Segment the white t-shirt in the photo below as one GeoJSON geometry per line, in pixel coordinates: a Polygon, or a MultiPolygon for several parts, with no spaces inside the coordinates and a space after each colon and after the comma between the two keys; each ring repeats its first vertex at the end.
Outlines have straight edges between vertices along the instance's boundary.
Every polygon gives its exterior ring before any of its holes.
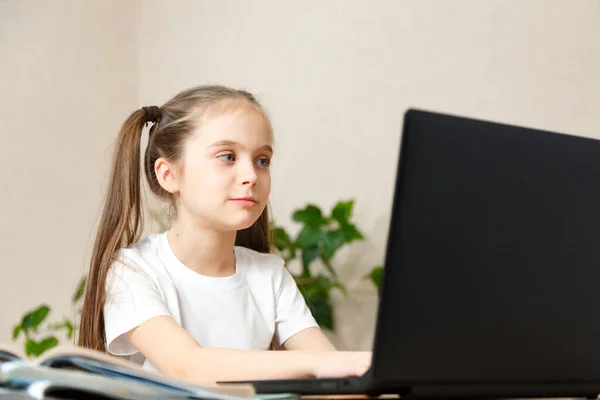
{"type": "MultiPolygon", "coordinates": [[[[139,242],[119,251],[118,260],[110,269],[107,280],[104,314],[107,352],[125,357],[139,353],[124,334],[155,316],[170,316],[197,340],[201,346],[240,349],[268,350],[272,342],[282,345],[288,338],[304,329],[318,326],[282,259],[274,254],[264,254],[242,247],[235,246],[236,272],[229,277],[210,277],[201,275],[188,268],[177,259],[170,246],[165,233],[150,235],[139,242]]],[[[144,368],[156,369],[150,362],[144,359],[144,368]]]]}

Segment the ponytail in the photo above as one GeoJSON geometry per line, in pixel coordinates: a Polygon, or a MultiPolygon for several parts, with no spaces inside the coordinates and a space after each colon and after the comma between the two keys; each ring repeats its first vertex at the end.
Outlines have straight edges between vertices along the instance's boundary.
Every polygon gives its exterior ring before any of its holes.
{"type": "Polygon", "coordinates": [[[103,309],[105,298],[105,285],[109,269],[115,259],[115,255],[118,249],[125,247],[138,240],[143,227],[141,200],[140,150],[141,134],[146,121],[147,111],[141,109],[134,112],[125,122],[120,130],[112,166],[111,175],[104,203],[101,219],[93,249],[83,305],[78,343],[80,346],[105,352],[105,335],[103,309]]]}

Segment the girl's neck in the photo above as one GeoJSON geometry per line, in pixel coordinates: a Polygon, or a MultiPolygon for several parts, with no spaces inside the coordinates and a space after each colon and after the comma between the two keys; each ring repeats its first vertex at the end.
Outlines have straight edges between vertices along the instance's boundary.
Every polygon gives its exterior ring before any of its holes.
{"type": "Polygon", "coordinates": [[[214,277],[223,277],[235,274],[235,258],[233,250],[235,244],[236,232],[222,232],[205,229],[195,226],[189,226],[175,221],[167,233],[168,242],[176,257],[186,266],[199,274],[214,277]]]}

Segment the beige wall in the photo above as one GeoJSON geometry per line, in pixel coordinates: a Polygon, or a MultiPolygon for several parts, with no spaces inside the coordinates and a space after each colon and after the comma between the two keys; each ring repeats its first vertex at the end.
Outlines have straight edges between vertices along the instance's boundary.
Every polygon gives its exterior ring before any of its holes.
{"type": "Polygon", "coordinates": [[[137,29],[135,1],[0,1],[0,147],[2,151],[4,184],[0,192],[0,342],[8,341],[14,324],[27,309],[47,301],[54,309],[51,317],[71,316],[70,299],[77,282],[85,268],[93,239],[92,232],[99,211],[113,138],[127,112],[137,105],[137,29]]]}
{"type": "Polygon", "coordinates": [[[24,308],[44,300],[66,311],[71,288],[85,264],[108,163],[106,153],[120,121],[135,107],[162,102],[182,88],[203,83],[223,83],[255,91],[271,113],[276,133],[276,156],[273,167],[273,208],[276,219],[290,227],[289,212],[309,201],[328,208],[339,199],[356,198],[356,222],[368,240],[342,252],[335,261],[354,296],[336,300],[340,327],[334,339],[341,349],[370,347],[377,299],[373,290],[361,277],[367,269],[383,260],[403,110],[412,106],[600,138],[600,2],[596,0],[326,1],[293,2],[289,1],[175,1],[144,0],[137,10],[134,2],[48,2],[22,10],[11,2],[0,5],[2,41],[0,71],[8,88],[3,91],[1,148],[18,149],[8,155],[12,183],[2,194],[1,280],[12,282],[0,295],[0,341],[8,339],[8,329],[24,308]],[[26,117],[29,102],[48,101],[43,117],[26,117]],[[6,29],[4,20],[19,21],[6,29]],[[63,127],[66,116],[75,124],[63,127]],[[39,278],[27,284],[35,273],[39,278]]]}

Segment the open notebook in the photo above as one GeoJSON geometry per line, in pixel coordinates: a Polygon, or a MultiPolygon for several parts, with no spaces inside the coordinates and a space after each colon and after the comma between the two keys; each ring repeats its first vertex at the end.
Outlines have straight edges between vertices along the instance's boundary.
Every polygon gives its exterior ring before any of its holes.
{"type": "Polygon", "coordinates": [[[209,399],[233,399],[266,398],[262,396],[256,396],[252,386],[232,387],[221,386],[207,387],[192,384],[179,380],[165,377],[159,373],[142,369],[139,365],[97,351],[71,346],[59,347],[52,349],[35,360],[27,360],[24,355],[13,347],[0,345],[0,389],[12,391],[18,393],[26,392],[31,398],[45,398],[50,396],[56,398],[128,399],[136,398],[209,399]]]}

